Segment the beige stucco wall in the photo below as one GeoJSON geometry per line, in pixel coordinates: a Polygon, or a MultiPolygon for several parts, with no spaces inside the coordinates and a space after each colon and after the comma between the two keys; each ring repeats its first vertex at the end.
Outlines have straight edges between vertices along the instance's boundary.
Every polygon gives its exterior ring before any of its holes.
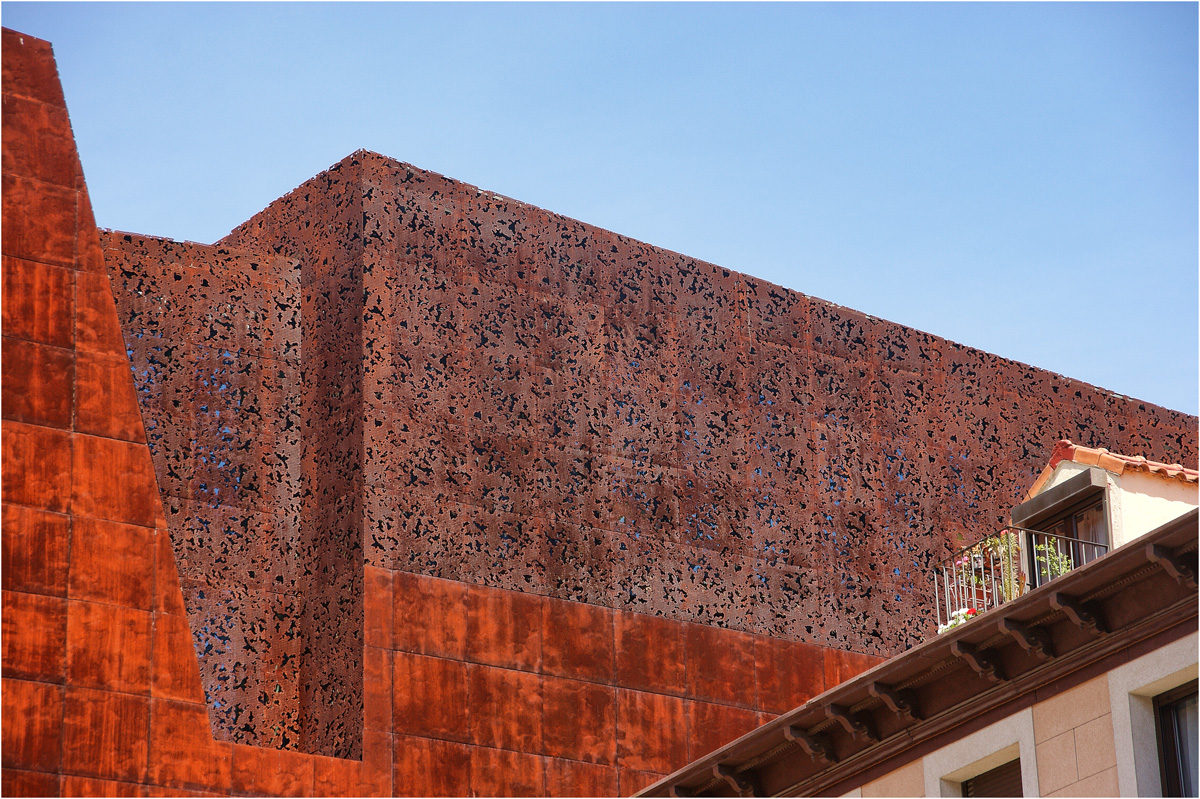
{"type": "Polygon", "coordinates": [[[1195,633],[1135,659],[1115,669],[1108,674],[1109,691],[1116,745],[1120,791],[1123,796],[1161,796],[1161,790],[1153,702],[1154,697],[1197,678],[1200,647],[1200,634],[1195,633]]]}
{"type": "Polygon", "coordinates": [[[1191,484],[1138,471],[1127,471],[1114,479],[1119,490],[1114,501],[1114,545],[1119,546],[1152,531],[1195,508],[1200,501],[1200,488],[1195,484],[1191,484]]]}
{"type": "Polygon", "coordinates": [[[1102,675],[935,751],[862,786],[855,794],[864,797],[961,796],[961,782],[1019,756],[1022,762],[1024,796],[1077,796],[1118,797],[1117,760],[1107,675],[1102,675]]]}
{"type": "Polygon", "coordinates": [[[1017,758],[1021,758],[1023,788],[1026,796],[1036,796],[1036,758],[1031,711],[1027,709],[954,741],[922,758],[910,762],[848,793],[846,797],[882,797],[961,796],[961,782],[1017,758]]]}
{"type": "Polygon", "coordinates": [[[1086,471],[1091,467],[1071,461],[1063,460],[1055,468],[1046,483],[1038,493],[1041,493],[1060,484],[1081,473],[1086,471]]]}
{"type": "Polygon", "coordinates": [[[1152,709],[1152,697],[1197,678],[1200,634],[1194,633],[959,739],[862,786],[846,796],[876,797],[961,796],[961,782],[1014,758],[1021,757],[1024,796],[1161,796],[1158,780],[1158,757],[1152,709]]]}
{"type": "MultiPolygon", "coordinates": [[[[1171,520],[1179,517],[1200,505],[1200,486],[1142,471],[1129,470],[1120,475],[1106,472],[1110,508],[1111,542],[1114,549],[1154,530],[1171,520]]],[[[1056,486],[1092,467],[1064,460],[1055,468],[1042,491],[1056,486]]]]}
{"type": "Polygon", "coordinates": [[[861,787],[859,795],[863,797],[919,797],[924,795],[924,769],[922,760],[916,760],[880,778],[865,784],[861,787]]]}
{"type": "Polygon", "coordinates": [[[1107,675],[1102,675],[1087,682],[1033,706],[1033,721],[1037,760],[1038,786],[1041,797],[1078,796],[1118,797],[1117,761],[1107,675]]]}

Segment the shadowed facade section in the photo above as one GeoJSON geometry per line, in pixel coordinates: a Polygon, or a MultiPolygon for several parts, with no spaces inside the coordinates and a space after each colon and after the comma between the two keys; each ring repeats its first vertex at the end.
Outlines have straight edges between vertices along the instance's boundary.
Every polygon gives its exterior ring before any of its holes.
{"type": "MultiPolygon", "coordinates": [[[[303,350],[300,331],[306,318],[310,329],[342,324],[328,313],[333,301],[314,291],[296,260],[259,258],[233,250],[108,233],[110,266],[129,289],[122,297],[121,321],[134,369],[135,384],[184,581],[187,604],[193,613],[215,727],[247,743],[351,754],[362,724],[329,717],[332,708],[352,719],[361,716],[362,577],[361,530],[353,489],[360,473],[361,416],[352,409],[360,386],[343,353],[321,348],[313,336],[303,350]],[[323,381],[323,393],[311,395],[304,388],[323,381]],[[337,679],[327,673],[332,664],[342,672],[337,679]]],[[[354,343],[353,326],[341,325],[347,341],[354,343]]]]}

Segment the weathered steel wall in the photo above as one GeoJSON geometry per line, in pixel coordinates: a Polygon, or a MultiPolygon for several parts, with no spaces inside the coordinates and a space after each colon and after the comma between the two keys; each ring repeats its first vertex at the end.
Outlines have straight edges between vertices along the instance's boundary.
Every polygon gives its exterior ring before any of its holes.
{"type": "Polygon", "coordinates": [[[224,693],[222,726],[234,740],[291,746],[280,730],[295,730],[310,751],[352,752],[355,710],[362,697],[359,663],[335,656],[360,630],[362,590],[353,583],[359,557],[374,567],[648,614],[875,655],[893,653],[929,634],[929,566],[962,536],[974,537],[1001,523],[1060,438],[1173,460],[1195,458],[1194,420],[588,226],[367,152],[360,151],[278,200],[214,248],[114,234],[107,239],[127,338],[154,329],[153,307],[170,306],[172,330],[145,352],[130,340],[163,491],[172,494],[167,464],[185,462],[187,508],[168,503],[172,530],[203,558],[218,552],[229,577],[198,572],[180,549],[185,585],[208,592],[188,605],[215,628],[293,633],[266,658],[252,641],[227,636],[201,655],[210,699],[224,693]],[[275,514],[256,545],[283,531],[289,555],[268,548],[259,569],[240,537],[258,522],[231,507],[275,514]],[[241,408],[214,397],[177,418],[159,414],[161,393],[228,392],[236,385],[241,408]],[[289,557],[299,564],[299,578],[271,576],[289,557]],[[192,473],[207,460],[212,477],[198,486],[192,473]]]}
{"type": "MultiPolygon", "coordinates": [[[[120,233],[104,237],[142,410],[184,582],[185,600],[196,624],[206,686],[217,726],[236,740],[348,757],[359,757],[362,725],[363,565],[363,444],[361,330],[361,258],[352,250],[335,261],[308,257],[298,260],[120,233]]],[[[327,185],[321,196],[325,203],[336,202],[336,185],[327,185]]]]}
{"type": "Polygon", "coordinates": [[[338,576],[347,556],[336,551],[353,519],[324,539],[298,529],[306,476],[296,457],[304,418],[297,384],[300,275],[296,261],[136,237],[104,252],[94,225],[49,44],[4,31],[3,446],[3,794],[36,796],[204,793],[208,795],[625,795],[874,663],[876,658],[801,643],[367,566],[352,569],[344,598],[362,611],[340,648],[309,646],[314,634],[336,636],[336,625],[305,626],[305,602],[322,602],[320,567],[338,576]],[[337,706],[325,717],[305,704],[303,659],[345,678],[338,690],[361,690],[357,714],[338,731],[362,759],[315,756],[274,747],[304,748],[305,726],[351,715],[337,706]],[[128,352],[105,269],[105,254],[121,291],[124,318],[146,323],[126,330],[128,352]],[[136,278],[122,274],[122,259],[135,251],[143,257],[136,278]]]}
{"type": "Polygon", "coordinates": [[[348,283],[339,297],[362,330],[362,413],[366,559],[373,565],[881,654],[920,639],[928,630],[928,566],[959,533],[976,534],[1002,522],[1060,438],[1173,460],[1196,457],[1194,419],[821,301],[537,209],[362,151],[272,204],[222,243],[307,261],[362,261],[362,296],[348,283]]]}
{"type": "Polygon", "coordinates": [[[4,32],[4,793],[37,795],[182,790],[263,794],[626,794],[877,661],[874,656],[925,632],[924,567],[960,529],[972,534],[1003,516],[1058,438],[1194,463],[1196,421],[911,331],[573,222],[371,154],[357,154],[270,206],[220,248],[110,233],[102,257],[48,44],[4,32]],[[361,756],[353,760],[302,754],[286,748],[361,756]]]}

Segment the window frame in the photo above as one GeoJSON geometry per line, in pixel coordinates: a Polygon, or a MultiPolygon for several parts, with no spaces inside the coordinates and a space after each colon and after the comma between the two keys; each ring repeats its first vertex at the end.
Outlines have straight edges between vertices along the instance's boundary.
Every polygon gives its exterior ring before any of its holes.
{"type": "Polygon", "coordinates": [[[926,796],[939,797],[962,797],[962,782],[1010,761],[1020,759],[1023,795],[1029,797],[1040,796],[1037,773],[1037,759],[1031,707],[1027,707],[924,756],[923,763],[926,796]]]}
{"type": "Polygon", "coordinates": [[[1109,672],[1110,699],[1117,756],[1119,795],[1124,796],[1162,796],[1160,760],[1155,731],[1156,722],[1153,698],[1200,676],[1197,653],[1200,646],[1200,632],[1191,632],[1185,636],[1126,663],[1109,672]]]}
{"type": "Polygon", "coordinates": [[[1178,757],[1180,743],[1177,739],[1174,723],[1168,725],[1164,723],[1169,715],[1174,722],[1173,707],[1182,700],[1197,697],[1199,681],[1194,679],[1154,697],[1153,704],[1155,719],[1156,739],[1159,756],[1160,778],[1163,796],[1180,797],[1185,795],[1180,780],[1180,765],[1178,757]]]}
{"type": "MultiPolygon", "coordinates": [[[[1023,534],[1027,539],[1030,531],[1058,535],[1049,531],[1061,523],[1066,522],[1069,529],[1062,534],[1073,541],[1066,544],[1075,569],[1099,557],[1087,558],[1083,547],[1074,540],[1078,540],[1104,547],[1105,554],[1111,549],[1112,531],[1110,508],[1107,492],[1088,496],[1037,521],[1034,526],[1024,529],[1023,534]],[[1083,512],[1099,506],[1104,523],[1102,540],[1090,542],[1080,537],[1076,520],[1083,512]]],[[[1052,581],[1054,577],[1045,577],[1038,565],[1034,547],[1031,543],[1025,547],[1026,559],[1024,566],[1028,570],[1030,589],[1034,588],[1052,581]]]]}
{"type": "MultiPolygon", "coordinates": [[[[1023,561],[1022,567],[1026,572],[1026,580],[1030,589],[1049,583],[1054,577],[1043,577],[1038,565],[1031,533],[1046,532],[1066,519],[1070,526],[1070,538],[1078,538],[1075,516],[1099,504],[1104,525],[1103,540],[1094,542],[1110,552],[1115,535],[1112,495],[1108,472],[1100,468],[1089,466],[1059,483],[1013,507],[1010,516],[1011,525],[1021,530],[1023,561]]],[[[1084,549],[1080,544],[1070,543],[1067,548],[1075,568],[1096,558],[1083,559],[1084,549]]]]}
{"type": "Polygon", "coordinates": [[[1017,757],[992,768],[977,775],[966,779],[960,783],[962,797],[989,796],[1003,796],[1024,795],[1023,775],[1021,773],[1021,758],[1017,757]],[[1002,794],[997,793],[987,794],[972,793],[972,784],[983,777],[989,777],[1001,769],[1009,769],[1015,767],[1016,779],[1021,785],[1021,792],[1016,794],[1009,792],[1002,794]]]}

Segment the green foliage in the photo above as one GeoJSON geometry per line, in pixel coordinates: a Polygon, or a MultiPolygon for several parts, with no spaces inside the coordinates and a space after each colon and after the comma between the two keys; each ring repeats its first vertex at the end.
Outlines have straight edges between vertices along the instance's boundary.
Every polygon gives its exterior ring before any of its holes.
{"type": "Polygon", "coordinates": [[[1020,556],[1019,552],[1020,544],[1019,534],[1014,530],[1006,529],[989,537],[982,542],[984,549],[990,553],[1000,563],[1001,577],[999,588],[1002,595],[1002,601],[1011,601],[1019,595],[1021,589],[1019,571],[1020,556]]]}
{"type": "Polygon", "coordinates": [[[1061,552],[1055,542],[1034,545],[1035,559],[1043,573],[1050,579],[1066,574],[1074,568],[1073,559],[1069,552],[1061,552]]]}

